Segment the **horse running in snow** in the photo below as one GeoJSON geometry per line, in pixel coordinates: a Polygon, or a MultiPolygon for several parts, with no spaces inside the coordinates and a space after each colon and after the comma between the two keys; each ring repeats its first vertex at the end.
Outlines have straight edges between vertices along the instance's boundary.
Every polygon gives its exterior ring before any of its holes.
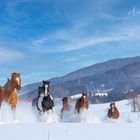
{"type": "Polygon", "coordinates": [[[20,73],[15,72],[11,74],[11,79],[8,79],[6,84],[2,87],[0,87],[0,107],[2,102],[3,101],[8,102],[11,106],[12,110],[15,111],[17,103],[17,97],[16,90],[20,90],[21,88],[21,84],[20,73]]]}
{"type": "Polygon", "coordinates": [[[68,97],[64,97],[63,99],[62,97],[63,108],[62,106],[61,113],[61,118],[63,118],[63,113],[65,112],[69,112],[71,109],[71,105],[70,107],[68,97]]]}
{"type": "Polygon", "coordinates": [[[38,97],[34,99],[33,100],[32,105],[37,107],[38,111],[43,112],[53,111],[54,103],[52,96],[51,96],[49,91],[50,85],[49,86],[50,82],[48,81],[44,81],[43,79],[43,86],[39,87],[38,90],[38,97]]]}
{"type": "Polygon", "coordinates": [[[110,104],[110,108],[109,108],[107,116],[110,118],[114,119],[118,119],[120,114],[114,102],[110,104]]]}
{"type": "Polygon", "coordinates": [[[75,112],[79,113],[85,109],[88,109],[89,108],[89,104],[87,94],[82,93],[82,95],[77,101],[75,107],[75,112]]]}

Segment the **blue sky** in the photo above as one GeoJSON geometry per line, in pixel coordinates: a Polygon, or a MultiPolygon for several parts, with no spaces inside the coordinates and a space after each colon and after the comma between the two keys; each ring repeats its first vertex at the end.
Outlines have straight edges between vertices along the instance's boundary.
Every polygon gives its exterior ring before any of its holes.
{"type": "Polygon", "coordinates": [[[22,74],[22,81],[23,85],[40,81],[43,79],[48,79],[54,77],[60,76],[81,68],[100,62],[116,58],[123,57],[140,56],[140,4],[139,0],[0,0],[0,85],[3,85],[12,72],[17,71],[22,74]]]}

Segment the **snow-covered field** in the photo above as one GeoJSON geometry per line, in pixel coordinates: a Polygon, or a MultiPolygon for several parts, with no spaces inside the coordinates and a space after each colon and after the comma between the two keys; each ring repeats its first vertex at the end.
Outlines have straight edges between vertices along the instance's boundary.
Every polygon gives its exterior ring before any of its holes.
{"type": "Polygon", "coordinates": [[[127,101],[124,100],[116,103],[116,107],[117,106],[120,112],[120,118],[116,121],[107,119],[106,115],[109,104],[102,104],[90,105],[89,111],[84,111],[80,116],[74,115],[74,109],[70,112],[68,114],[64,114],[64,118],[62,120],[60,116],[61,105],[57,104],[55,108],[55,114],[49,116],[49,121],[44,122],[40,122],[37,118],[33,110],[30,102],[22,102],[18,103],[16,113],[16,121],[13,122],[13,114],[10,110],[9,105],[3,103],[2,107],[0,111],[0,118],[1,122],[0,127],[0,140],[78,140],[76,139],[83,140],[104,140],[102,139],[109,140],[132,140],[132,139],[136,140],[140,140],[140,121],[139,114],[131,112],[130,106],[126,105],[127,101]]]}

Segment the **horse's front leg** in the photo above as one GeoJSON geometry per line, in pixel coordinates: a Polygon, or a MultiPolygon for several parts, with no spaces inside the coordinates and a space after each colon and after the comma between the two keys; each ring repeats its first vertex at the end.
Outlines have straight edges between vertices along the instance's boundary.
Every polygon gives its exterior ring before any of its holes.
{"type": "Polygon", "coordinates": [[[12,108],[13,114],[13,118],[15,121],[16,117],[16,110],[15,106],[10,107],[12,108]]]}
{"type": "Polygon", "coordinates": [[[14,114],[13,113],[14,117],[13,118],[15,121],[16,117],[16,102],[11,102],[10,105],[11,103],[12,110],[14,114]]]}
{"type": "Polygon", "coordinates": [[[14,94],[13,95],[13,96],[11,100],[11,103],[12,109],[14,113],[14,121],[16,118],[16,111],[17,101],[17,97],[16,93],[14,94]]]}

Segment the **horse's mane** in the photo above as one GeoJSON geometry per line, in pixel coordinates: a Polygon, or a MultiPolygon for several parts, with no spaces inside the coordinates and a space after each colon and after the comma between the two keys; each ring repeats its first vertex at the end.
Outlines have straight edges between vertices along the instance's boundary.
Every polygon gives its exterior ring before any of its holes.
{"type": "Polygon", "coordinates": [[[3,88],[7,87],[10,80],[11,79],[7,78],[7,81],[3,87],[5,87],[3,88]]]}
{"type": "Polygon", "coordinates": [[[75,108],[76,108],[78,113],[79,113],[81,108],[85,108],[88,109],[89,105],[87,95],[86,94],[82,94],[82,96],[77,100],[75,108]],[[84,95],[86,98],[86,102],[84,99],[84,95]]]}

